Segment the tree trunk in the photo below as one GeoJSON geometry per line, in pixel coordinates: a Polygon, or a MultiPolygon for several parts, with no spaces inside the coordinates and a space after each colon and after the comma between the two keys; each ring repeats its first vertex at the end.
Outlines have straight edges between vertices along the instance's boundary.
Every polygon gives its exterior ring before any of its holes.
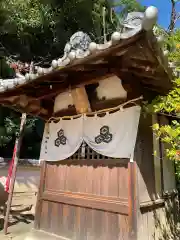
{"type": "Polygon", "coordinates": [[[176,18],[176,10],[175,6],[176,8],[175,4],[176,6],[175,0],[171,0],[172,7],[171,14],[170,24],[168,28],[169,35],[170,34],[172,34],[174,30],[175,26],[176,18]]]}

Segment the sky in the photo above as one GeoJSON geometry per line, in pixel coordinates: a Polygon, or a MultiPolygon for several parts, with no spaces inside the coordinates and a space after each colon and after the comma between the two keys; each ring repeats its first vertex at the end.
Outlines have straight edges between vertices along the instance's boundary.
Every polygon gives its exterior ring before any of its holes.
{"type": "MultiPolygon", "coordinates": [[[[158,23],[165,28],[167,28],[169,25],[171,13],[171,1],[169,0],[139,0],[140,3],[145,6],[150,6],[152,5],[157,7],[159,11],[159,14],[158,23]]],[[[177,12],[180,12],[180,0],[176,5],[177,12]]],[[[180,27],[180,21],[179,21],[176,26],[176,27],[180,27]]]]}
{"type": "MultiPolygon", "coordinates": [[[[157,7],[159,12],[158,17],[158,24],[162,26],[162,27],[167,29],[169,25],[170,21],[171,13],[171,0],[136,0],[139,2],[144,6],[148,7],[149,6],[153,6],[157,7]]],[[[180,12],[180,0],[178,0],[178,3],[176,3],[176,8],[177,12],[180,12]]],[[[176,25],[176,27],[180,27],[180,19],[176,25]]],[[[119,0],[111,0],[111,1],[115,2],[119,0]]]]}

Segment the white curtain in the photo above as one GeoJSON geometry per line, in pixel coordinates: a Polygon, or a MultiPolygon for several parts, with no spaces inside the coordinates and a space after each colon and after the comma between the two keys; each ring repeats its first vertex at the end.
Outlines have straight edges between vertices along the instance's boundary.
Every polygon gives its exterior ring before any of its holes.
{"type": "Polygon", "coordinates": [[[97,117],[99,116],[91,117],[85,117],[84,124],[84,139],[88,146],[98,153],[109,157],[118,158],[128,158],[132,157],[134,150],[136,139],[139,119],[140,113],[140,107],[136,106],[138,107],[133,107],[124,109],[111,114],[107,114],[103,117],[97,117]]]}
{"type": "Polygon", "coordinates": [[[40,158],[49,161],[56,161],[65,159],[73,155],[78,149],[82,145],[83,140],[96,152],[105,156],[116,158],[132,158],[136,141],[137,132],[141,108],[138,106],[133,107],[124,109],[118,111],[114,113],[106,113],[106,115],[102,117],[95,115],[91,117],[89,116],[83,116],[76,119],[66,120],[61,120],[56,123],[52,122],[47,124],[44,134],[42,142],[41,153],[40,158]]]}
{"type": "Polygon", "coordinates": [[[46,160],[47,158],[47,144],[49,137],[49,133],[48,126],[49,128],[49,123],[46,123],[44,129],[43,137],[42,140],[41,144],[40,157],[39,161],[46,160]]]}
{"type": "Polygon", "coordinates": [[[53,122],[49,123],[49,134],[44,134],[42,144],[41,150],[42,154],[40,156],[42,161],[43,160],[50,161],[54,161],[63,160],[73,155],[79,148],[81,146],[83,133],[82,134],[83,128],[83,116],[80,117],[76,119],[66,120],[61,119],[58,123],[53,122]]]}

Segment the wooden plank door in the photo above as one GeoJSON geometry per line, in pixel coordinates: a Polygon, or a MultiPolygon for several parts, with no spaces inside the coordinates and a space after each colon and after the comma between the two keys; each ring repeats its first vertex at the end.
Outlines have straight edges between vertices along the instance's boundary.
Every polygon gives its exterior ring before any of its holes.
{"type": "Polygon", "coordinates": [[[66,160],[57,162],[44,162],[42,167],[40,188],[36,211],[35,224],[36,229],[40,229],[69,239],[86,240],[84,239],[93,240],[101,239],[104,240],[124,240],[129,239],[128,208],[128,159],[113,159],[105,157],[96,153],[87,146],[85,148],[85,157],[81,157],[82,150],[81,148],[70,158],[66,160]]]}

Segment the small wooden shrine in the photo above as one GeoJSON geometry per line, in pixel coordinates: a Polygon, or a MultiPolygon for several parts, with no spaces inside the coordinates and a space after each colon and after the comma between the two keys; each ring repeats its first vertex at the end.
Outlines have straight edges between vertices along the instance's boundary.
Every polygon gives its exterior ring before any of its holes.
{"type": "Polygon", "coordinates": [[[73,239],[82,240],[87,239],[128,240],[161,239],[171,231],[176,221],[177,213],[176,204],[177,196],[173,163],[167,160],[164,155],[164,145],[154,137],[151,126],[157,121],[164,125],[169,120],[165,116],[140,114],[142,99],[150,101],[159,94],[166,94],[171,88],[172,71],[168,66],[168,60],[163,51],[162,38],[157,38],[153,33],[153,28],[157,18],[157,8],[150,7],[143,13],[129,13],[120,32],[114,32],[109,41],[103,44],[94,43],[87,34],[80,32],[74,34],[66,45],[63,57],[53,61],[50,68],[37,68],[33,74],[27,74],[25,77],[2,82],[0,89],[0,103],[19,111],[41,117],[46,123],[40,157],[42,161],[41,176],[35,219],[35,235],[39,230],[67,239],[73,239]]]}

